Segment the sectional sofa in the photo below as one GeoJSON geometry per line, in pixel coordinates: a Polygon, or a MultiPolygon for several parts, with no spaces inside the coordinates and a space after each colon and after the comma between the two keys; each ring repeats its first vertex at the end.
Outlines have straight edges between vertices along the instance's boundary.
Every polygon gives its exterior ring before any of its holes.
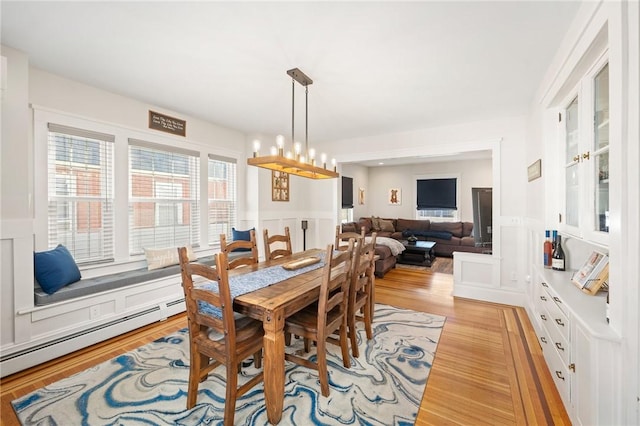
{"type": "Polygon", "coordinates": [[[366,236],[376,232],[379,237],[387,237],[399,240],[406,240],[411,234],[419,240],[436,242],[435,251],[436,256],[442,256],[451,257],[454,252],[488,253],[491,249],[490,245],[476,246],[475,240],[473,236],[473,222],[433,222],[429,220],[379,218],[375,217],[362,217],[356,222],[349,222],[342,225],[343,232],[359,232],[364,226],[366,236]]]}

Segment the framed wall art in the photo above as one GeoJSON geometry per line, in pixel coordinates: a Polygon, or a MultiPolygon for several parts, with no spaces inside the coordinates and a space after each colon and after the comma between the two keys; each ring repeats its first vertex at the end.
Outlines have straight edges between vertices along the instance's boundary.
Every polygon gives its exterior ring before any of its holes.
{"type": "Polygon", "coordinates": [[[399,188],[390,188],[389,191],[388,196],[388,200],[390,205],[401,205],[401,189],[399,188]]]}
{"type": "Polygon", "coordinates": [[[284,172],[278,171],[272,171],[272,201],[289,201],[289,174],[284,172]]]}

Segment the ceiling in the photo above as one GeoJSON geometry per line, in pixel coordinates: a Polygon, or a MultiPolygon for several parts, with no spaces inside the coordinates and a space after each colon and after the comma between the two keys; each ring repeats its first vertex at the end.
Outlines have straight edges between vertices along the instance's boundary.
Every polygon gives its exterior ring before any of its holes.
{"type": "MultiPolygon", "coordinates": [[[[297,67],[314,80],[309,89],[309,138],[317,147],[326,141],[410,131],[444,125],[525,114],[562,38],[580,5],[572,1],[514,1],[312,2],[125,2],[63,2],[1,1],[2,44],[27,53],[31,66],[185,115],[193,116],[247,133],[291,135],[291,80],[285,71],[297,67]]],[[[304,91],[296,82],[296,139],[304,139],[304,91]]]]}

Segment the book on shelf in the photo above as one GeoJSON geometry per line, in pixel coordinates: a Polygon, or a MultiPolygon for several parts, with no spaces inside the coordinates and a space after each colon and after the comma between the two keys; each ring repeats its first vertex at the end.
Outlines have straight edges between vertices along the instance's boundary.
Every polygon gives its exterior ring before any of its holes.
{"type": "Polygon", "coordinates": [[[594,250],[579,270],[574,273],[571,281],[579,288],[585,292],[590,294],[594,294],[608,281],[609,269],[609,258],[607,254],[594,250]]]}

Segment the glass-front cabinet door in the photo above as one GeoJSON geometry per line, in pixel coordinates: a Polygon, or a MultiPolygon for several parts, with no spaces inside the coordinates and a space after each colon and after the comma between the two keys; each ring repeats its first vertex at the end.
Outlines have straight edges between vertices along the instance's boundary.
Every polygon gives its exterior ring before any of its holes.
{"type": "Polygon", "coordinates": [[[565,204],[566,208],[565,217],[565,224],[570,227],[577,229],[579,227],[580,213],[580,172],[579,167],[580,163],[579,128],[579,124],[578,95],[570,103],[565,111],[565,160],[565,204]]]}
{"type": "Polygon", "coordinates": [[[594,209],[595,213],[594,222],[594,227],[595,231],[604,232],[609,232],[609,68],[607,63],[596,75],[594,81],[594,142],[593,151],[595,172],[594,175],[595,192],[594,209]]]}
{"type": "Polygon", "coordinates": [[[609,68],[607,60],[604,56],[578,84],[574,93],[566,102],[561,113],[561,132],[563,136],[564,192],[564,210],[560,222],[560,229],[566,233],[608,246],[609,214],[609,68]]]}

